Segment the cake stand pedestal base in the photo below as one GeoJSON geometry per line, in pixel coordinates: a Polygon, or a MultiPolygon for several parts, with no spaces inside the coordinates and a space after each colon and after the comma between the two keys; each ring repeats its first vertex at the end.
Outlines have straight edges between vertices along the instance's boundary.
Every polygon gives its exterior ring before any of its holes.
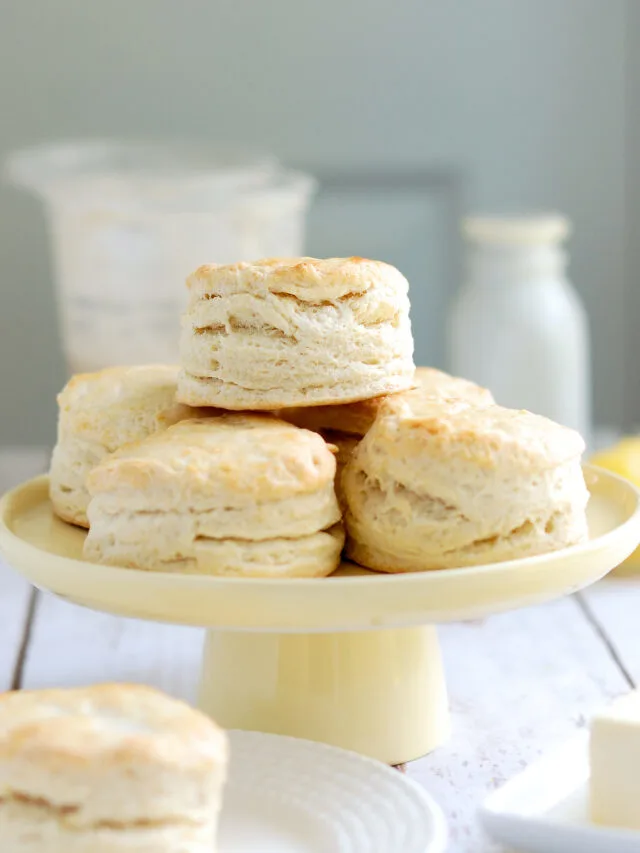
{"type": "Polygon", "coordinates": [[[292,736],[323,742],[364,754],[390,764],[401,764],[427,754],[446,740],[450,729],[446,689],[436,627],[425,627],[339,633],[287,634],[208,631],[205,646],[199,707],[225,728],[252,730],[292,736]]]}

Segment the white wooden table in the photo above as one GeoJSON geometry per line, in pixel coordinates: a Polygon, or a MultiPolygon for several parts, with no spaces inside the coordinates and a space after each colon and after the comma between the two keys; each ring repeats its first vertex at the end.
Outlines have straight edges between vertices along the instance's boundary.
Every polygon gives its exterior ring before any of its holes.
{"type": "MultiPolygon", "coordinates": [[[[593,710],[640,681],[640,582],[609,581],[573,598],[492,618],[483,622],[444,626],[441,630],[455,731],[449,743],[431,755],[407,766],[405,771],[431,792],[443,807],[450,825],[450,853],[487,853],[500,850],[487,839],[478,824],[474,812],[487,793],[585,724],[593,710]]],[[[0,565],[0,689],[74,685],[113,680],[146,682],[193,702],[195,695],[203,635],[201,630],[152,624],[95,613],[33,590],[6,566],[0,565]]],[[[45,454],[14,452],[0,455],[0,491],[44,469],[45,454]]]]}

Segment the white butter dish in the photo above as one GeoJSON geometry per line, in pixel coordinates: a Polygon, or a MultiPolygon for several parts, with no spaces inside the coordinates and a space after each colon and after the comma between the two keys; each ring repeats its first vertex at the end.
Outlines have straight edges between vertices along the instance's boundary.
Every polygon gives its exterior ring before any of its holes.
{"type": "Polygon", "coordinates": [[[486,831],[496,840],[523,853],[640,853],[640,832],[595,825],[589,819],[589,734],[584,731],[550,754],[537,761],[488,797],[480,810],[480,817],[486,831]]]}

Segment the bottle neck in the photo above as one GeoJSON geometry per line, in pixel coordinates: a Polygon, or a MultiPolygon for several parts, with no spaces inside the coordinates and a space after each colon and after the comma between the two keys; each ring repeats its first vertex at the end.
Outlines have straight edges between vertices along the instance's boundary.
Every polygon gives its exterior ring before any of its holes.
{"type": "Polygon", "coordinates": [[[470,280],[490,286],[507,286],[538,279],[560,279],[564,277],[567,261],[566,254],[559,245],[553,244],[530,246],[513,246],[489,244],[476,245],[470,251],[468,259],[468,272],[470,280]]]}

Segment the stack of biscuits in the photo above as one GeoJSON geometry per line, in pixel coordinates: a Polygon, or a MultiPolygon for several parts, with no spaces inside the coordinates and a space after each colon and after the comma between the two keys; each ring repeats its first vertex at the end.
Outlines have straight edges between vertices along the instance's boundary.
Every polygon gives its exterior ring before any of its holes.
{"type": "Polygon", "coordinates": [[[86,560],[127,568],[224,576],[284,578],[328,576],[346,558],[380,572],[424,571],[496,562],[552,551],[587,539],[587,492],[580,464],[585,444],[577,433],[534,414],[499,407],[487,390],[434,369],[414,367],[408,282],[396,268],[384,263],[355,257],[344,259],[282,258],[201,267],[188,278],[189,302],[182,320],[181,367],[155,366],[120,368],[74,377],[60,395],[59,434],[51,466],[50,491],[54,511],[62,520],[89,528],[84,547],[86,560]]]}

